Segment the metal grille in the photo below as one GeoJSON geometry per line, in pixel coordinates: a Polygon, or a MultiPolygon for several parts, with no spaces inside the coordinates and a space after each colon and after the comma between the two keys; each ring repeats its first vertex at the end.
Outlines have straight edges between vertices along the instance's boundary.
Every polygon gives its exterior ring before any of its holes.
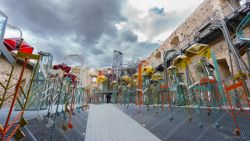
{"type": "MultiPolygon", "coordinates": [[[[88,113],[84,111],[82,111],[78,113],[72,118],[72,122],[74,126],[73,128],[68,130],[64,131],[61,129],[63,116],[61,113],[57,118],[56,123],[55,129],[54,127],[53,141],[72,141],[70,140],[79,141],[84,141],[85,137],[86,127],[87,123],[88,113]]],[[[33,119],[28,122],[30,123],[26,126],[29,130],[37,140],[38,141],[49,141],[51,136],[52,130],[52,126],[48,128],[47,126],[46,126],[48,122],[48,118],[46,117],[42,117],[45,119],[41,120],[33,119]]],[[[21,141],[30,141],[29,139],[25,137],[26,138],[21,141]]]]}
{"type": "Polygon", "coordinates": [[[246,141],[250,140],[250,121],[247,119],[242,117],[238,119],[239,125],[241,128],[241,136],[236,136],[233,132],[235,127],[232,118],[224,111],[220,111],[215,117],[215,113],[212,113],[209,117],[206,110],[201,110],[201,119],[205,127],[201,128],[197,125],[199,121],[193,110],[193,118],[191,122],[188,122],[187,117],[187,112],[183,109],[175,109],[173,115],[174,119],[171,123],[169,119],[170,112],[166,109],[158,114],[155,113],[152,107],[149,111],[147,111],[145,105],[142,109],[140,113],[136,112],[138,111],[136,106],[131,106],[127,108],[125,107],[118,107],[123,111],[154,134],[164,141],[177,141],[181,140],[190,141],[246,141]],[[214,123],[219,119],[220,128],[215,128],[214,123]]]}
{"type": "MultiPolygon", "coordinates": [[[[85,137],[88,114],[86,111],[82,111],[77,113],[76,114],[72,119],[72,122],[74,126],[72,129],[64,131],[61,129],[63,116],[62,114],[58,116],[56,121],[56,125],[54,129],[54,132],[52,141],[84,141],[85,137]]],[[[26,126],[21,128],[25,135],[25,137],[20,141],[49,141],[51,136],[52,130],[52,126],[48,128],[47,125],[48,121],[48,117],[43,117],[43,119],[41,120],[33,119],[29,120],[29,122],[26,126]]],[[[8,138],[11,132],[16,126],[17,124],[12,127],[11,128],[5,137],[4,141],[8,138]]],[[[15,141],[14,137],[9,141],[15,141]]],[[[0,135],[1,137],[1,132],[0,135]]]]}
{"type": "MultiPolygon", "coordinates": [[[[8,140],[7,139],[10,135],[14,129],[17,125],[13,125],[9,130],[5,136],[4,139],[4,141],[8,140]]],[[[11,141],[14,141],[14,139],[11,139],[11,141]]],[[[0,135],[1,137],[2,135],[0,132],[0,135]]],[[[2,138],[0,137],[0,139],[2,138]]]]}

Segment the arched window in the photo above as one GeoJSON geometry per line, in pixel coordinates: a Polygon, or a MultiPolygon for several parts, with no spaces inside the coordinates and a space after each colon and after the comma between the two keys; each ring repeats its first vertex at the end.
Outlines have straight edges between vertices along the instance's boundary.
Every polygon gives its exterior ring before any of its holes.
{"type": "Polygon", "coordinates": [[[96,83],[97,81],[97,77],[98,76],[94,75],[92,76],[91,77],[91,83],[96,83]]]}
{"type": "Polygon", "coordinates": [[[166,69],[167,68],[172,65],[172,61],[177,55],[178,57],[179,52],[178,51],[174,49],[171,49],[167,51],[164,56],[164,64],[166,65],[166,69]]]}
{"type": "Polygon", "coordinates": [[[180,48],[180,43],[179,36],[176,36],[171,40],[170,45],[171,43],[171,48],[175,48],[176,49],[180,48]]]}
{"type": "Polygon", "coordinates": [[[161,59],[161,51],[158,51],[155,56],[156,59],[161,59]]]}

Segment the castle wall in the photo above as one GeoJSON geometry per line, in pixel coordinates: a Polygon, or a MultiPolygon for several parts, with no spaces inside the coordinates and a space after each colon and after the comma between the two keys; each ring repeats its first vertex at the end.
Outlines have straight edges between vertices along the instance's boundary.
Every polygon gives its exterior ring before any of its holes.
{"type": "MultiPolygon", "coordinates": [[[[0,55],[0,65],[1,63],[0,70],[0,82],[4,85],[6,86],[9,78],[10,76],[11,71],[12,67],[11,66],[8,62],[4,57],[0,55]]],[[[10,82],[10,86],[11,86],[17,83],[18,80],[22,69],[22,65],[18,63],[13,67],[16,69],[14,69],[12,77],[10,82]]],[[[22,86],[25,86],[30,78],[32,73],[32,69],[28,68],[27,68],[24,73],[22,84],[22,86]]],[[[6,91],[7,97],[13,94],[15,90],[15,86],[6,91]]],[[[11,104],[12,96],[11,97],[7,99],[4,103],[4,106],[7,106],[11,104]]],[[[0,86],[0,98],[2,98],[4,91],[3,87],[0,86]]]]}
{"type": "MultiPolygon", "coordinates": [[[[155,67],[159,65],[163,62],[164,53],[168,50],[173,48],[179,50],[184,47],[189,43],[193,41],[195,35],[200,28],[204,26],[208,23],[213,20],[220,19],[222,19],[229,14],[239,7],[239,5],[233,1],[229,0],[206,0],[201,4],[200,4],[192,14],[175,30],[172,33],[163,43],[160,47],[151,54],[146,60],[149,64],[155,67]],[[160,53],[161,55],[158,54],[160,53]]],[[[209,45],[213,48],[215,52],[218,57],[218,59],[222,59],[224,56],[227,61],[229,61],[227,53],[225,50],[227,50],[227,47],[224,39],[220,39],[209,45]]]]}

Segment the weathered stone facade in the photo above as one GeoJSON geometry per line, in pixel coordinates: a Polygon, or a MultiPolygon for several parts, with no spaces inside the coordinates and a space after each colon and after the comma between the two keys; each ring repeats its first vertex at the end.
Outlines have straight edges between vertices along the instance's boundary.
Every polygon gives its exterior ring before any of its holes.
{"type": "MultiPolygon", "coordinates": [[[[159,65],[163,62],[164,53],[168,50],[171,49],[175,49],[179,50],[187,45],[192,42],[197,31],[210,22],[214,20],[222,19],[229,14],[239,7],[240,5],[233,0],[206,0],[201,4],[200,4],[192,14],[174,31],[172,33],[163,43],[160,47],[156,50],[146,59],[147,63],[155,67],[159,65]]],[[[226,63],[229,64],[229,60],[226,43],[224,39],[223,38],[219,38],[209,45],[214,51],[217,57],[217,60],[222,60],[222,66],[226,65],[224,60],[226,60],[226,63]]],[[[245,61],[247,58],[246,53],[243,57],[245,61]]],[[[233,37],[236,35],[232,34],[231,36],[233,37]]]]}
{"type": "MultiPolygon", "coordinates": [[[[0,82],[4,85],[6,86],[9,78],[10,76],[11,71],[12,67],[4,57],[0,55],[0,82]]],[[[10,86],[11,86],[17,83],[18,80],[22,69],[22,65],[19,63],[17,63],[13,72],[13,74],[10,82],[10,86]]],[[[26,87],[25,86],[30,78],[32,73],[32,69],[31,67],[27,67],[24,73],[22,84],[22,86],[26,87]]],[[[14,93],[15,89],[15,86],[14,86],[8,90],[6,94],[8,96],[14,93]]],[[[12,97],[8,98],[4,103],[4,107],[5,106],[11,105],[10,104],[12,100],[12,97]]],[[[4,91],[3,87],[0,86],[0,98],[2,98],[4,91]]]]}
{"type": "MultiPolygon", "coordinates": [[[[92,76],[97,74],[98,73],[94,71],[87,67],[84,68],[82,74],[83,72],[83,86],[85,86],[85,90],[84,101],[85,105],[89,99],[89,98],[93,96],[93,91],[95,87],[96,89],[97,85],[97,84],[92,82],[92,76]]],[[[81,68],[79,67],[73,67],[71,71],[77,75],[78,76],[81,70],[81,68]]]]}

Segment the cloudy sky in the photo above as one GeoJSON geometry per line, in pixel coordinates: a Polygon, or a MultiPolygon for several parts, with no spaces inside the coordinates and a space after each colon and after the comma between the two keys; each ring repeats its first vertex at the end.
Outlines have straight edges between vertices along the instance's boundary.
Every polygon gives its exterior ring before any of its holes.
{"type": "MultiPolygon", "coordinates": [[[[146,57],[162,43],[171,33],[171,32],[187,18],[203,0],[1,0],[0,9],[9,16],[9,23],[19,27],[23,30],[24,39],[34,46],[37,51],[51,52],[54,57],[54,63],[62,62],[64,56],[72,54],[82,54],[85,58],[85,64],[91,67],[95,67],[112,66],[113,50],[118,50],[123,52],[125,61],[146,57]]],[[[19,34],[8,31],[6,37],[16,36],[19,34]]]]}

